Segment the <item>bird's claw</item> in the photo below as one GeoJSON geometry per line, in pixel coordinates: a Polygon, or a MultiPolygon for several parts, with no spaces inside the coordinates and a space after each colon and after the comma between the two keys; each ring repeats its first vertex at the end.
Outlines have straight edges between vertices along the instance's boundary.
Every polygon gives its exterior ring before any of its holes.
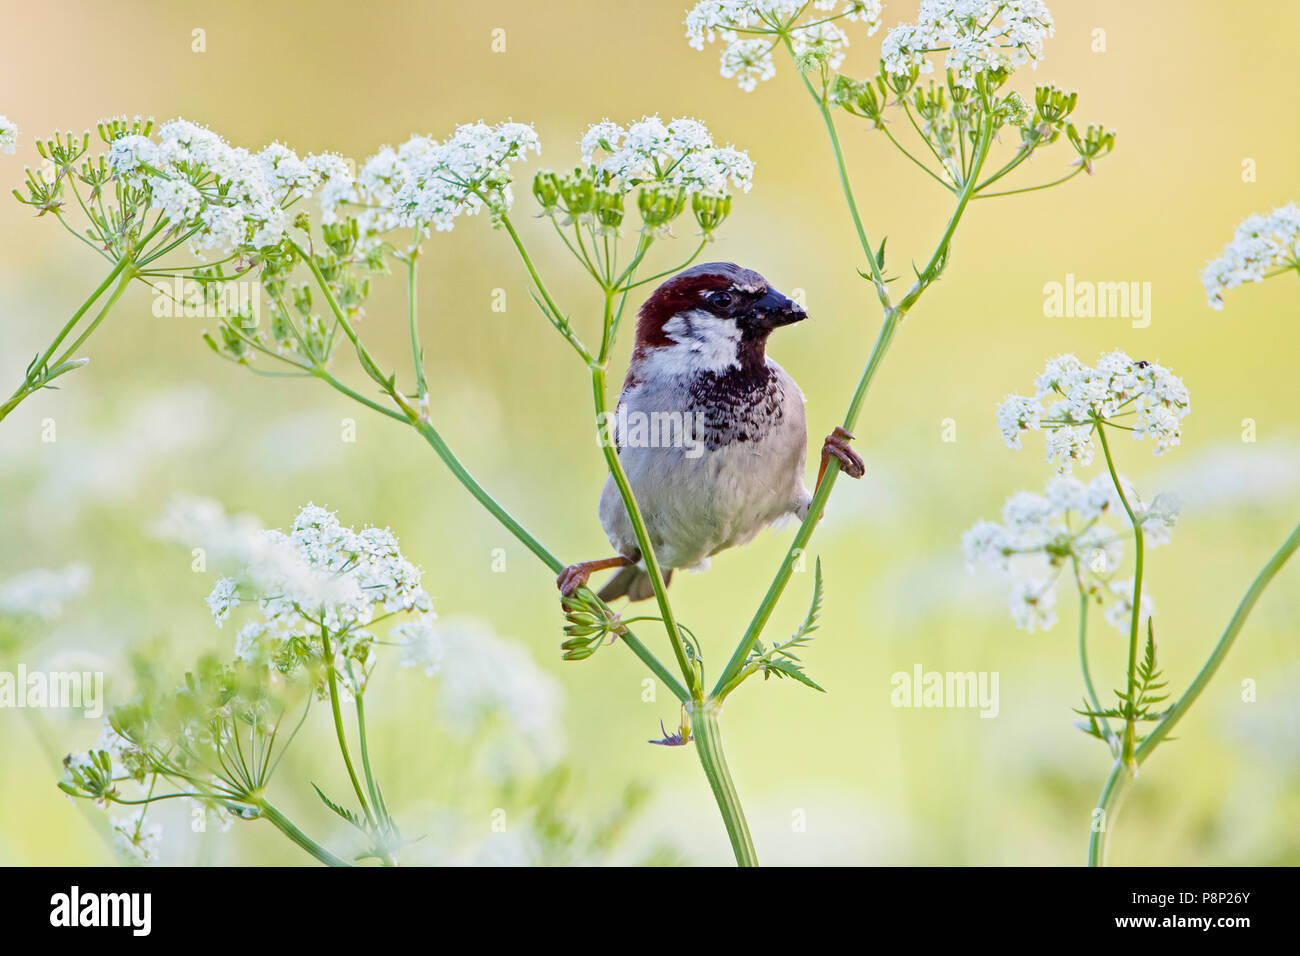
{"type": "Polygon", "coordinates": [[[849,477],[859,479],[865,475],[865,464],[863,460],[848,444],[855,436],[842,427],[837,426],[825,440],[823,447],[823,457],[829,456],[839,460],[843,472],[849,477]]]}
{"type": "Polygon", "coordinates": [[[557,586],[564,598],[572,597],[581,588],[587,584],[591,573],[590,567],[584,563],[579,563],[565,568],[557,577],[557,586]]]}

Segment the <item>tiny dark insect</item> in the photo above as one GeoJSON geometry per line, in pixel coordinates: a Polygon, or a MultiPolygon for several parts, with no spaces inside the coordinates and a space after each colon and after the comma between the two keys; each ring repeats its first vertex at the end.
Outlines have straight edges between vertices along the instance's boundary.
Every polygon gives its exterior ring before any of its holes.
{"type": "Polygon", "coordinates": [[[1150,363],[1145,360],[1140,360],[1135,364],[1139,368],[1144,368],[1149,367],[1150,363]]]}

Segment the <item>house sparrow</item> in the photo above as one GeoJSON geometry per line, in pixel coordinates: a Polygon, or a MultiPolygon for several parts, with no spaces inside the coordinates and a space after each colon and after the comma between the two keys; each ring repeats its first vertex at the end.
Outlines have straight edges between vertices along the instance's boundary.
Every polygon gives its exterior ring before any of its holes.
{"type": "MultiPolygon", "coordinates": [[[[775,329],[805,319],[805,309],[770,286],[760,274],[731,263],[714,262],[691,267],[661,284],[640,308],[633,354],[613,422],[614,441],[667,581],[677,567],[702,571],[715,553],[749,542],[760,530],[786,516],[804,519],[813,498],[803,481],[806,441],[805,398],[791,377],[764,352],[768,336],[775,329]]],[[[604,485],[599,504],[599,519],[618,556],[568,566],[556,579],[562,595],[571,596],[595,571],[622,568],[598,594],[604,601],[625,595],[635,602],[654,595],[627,511],[611,474],[604,485]]],[[[839,460],[845,473],[858,479],[866,472],[861,458],[848,446],[852,434],[839,427],[823,443],[818,485],[832,457],[839,460]]]]}

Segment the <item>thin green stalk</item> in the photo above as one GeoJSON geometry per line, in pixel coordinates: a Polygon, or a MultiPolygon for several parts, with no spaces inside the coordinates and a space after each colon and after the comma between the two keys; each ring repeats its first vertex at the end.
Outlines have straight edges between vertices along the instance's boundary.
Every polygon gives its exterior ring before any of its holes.
{"type": "Polygon", "coordinates": [[[720,726],[721,704],[713,699],[690,704],[687,708],[697,753],[720,810],[738,866],[758,866],[758,859],[749,830],[723,750],[720,726]]]}
{"type": "Polygon", "coordinates": [[[1127,767],[1121,759],[1115,761],[1098,801],[1097,810],[1103,830],[1098,831],[1095,825],[1089,839],[1088,866],[1105,866],[1106,840],[1118,812],[1120,800],[1128,786],[1136,776],[1136,767],[1142,764],[1166,738],[1199,697],[1227,656],[1255,605],[1265,590],[1289,559],[1300,547],[1300,525],[1296,526],[1285,542],[1263,567],[1244,595],[1213,651],[1189,686],[1135,751],[1133,768],[1127,767]]]}
{"type": "Polygon", "coordinates": [[[368,821],[373,825],[375,820],[359,781],[351,758],[341,715],[336,669],[334,663],[332,648],[327,629],[322,625],[321,633],[331,709],[340,751],[359,803],[368,821]]]}
{"type": "Polygon", "coordinates": [[[1120,759],[1135,773],[1136,722],[1132,713],[1136,710],[1136,674],[1141,616],[1141,593],[1144,565],[1144,537],[1141,523],[1128,501],[1116,470],[1102,424],[1097,421],[1096,428],[1110,475],[1122,505],[1132,525],[1135,541],[1135,567],[1129,642],[1126,691],[1130,715],[1126,719],[1120,759]]]}
{"type": "Polygon", "coordinates": [[[260,816],[275,826],[294,843],[325,865],[337,867],[349,867],[350,863],[332,853],[306,835],[281,812],[266,800],[259,797],[252,801],[257,808],[260,816]]]}
{"type": "Polygon", "coordinates": [[[424,356],[419,335],[418,318],[417,269],[418,245],[413,245],[407,260],[408,274],[407,292],[408,298],[408,320],[410,337],[417,387],[417,397],[422,409],[426,400],[428,390],[424,367],[424,356]]]}
{"type": "MultiPolygon", "coordinates": [[[[885,309],[883,321],[874,346],[854,392],[843,422],[844,430],[853,431],[870,386],[902,320],[927,288],[943,270],[956,229],[973,195],[978,174],[987,157],[993,139],[988,127],[982,133],[973,167],[974,174],[967,178],[950,219],[926,267],[902,301],[896,306],[891,305],[850,186],[847,169],[829,110],[804,76],[805,85],[818,103],[830,135],[845,198],[856,227],[863,250],[872,265],[878,292],[885,309]]],[[[816,527],[840,471],[838,460],[832,459],[814,496],[808,511],[747,630],[714,686],[712,696],[717,696],[730,685],[743,666],[768,621],[816,527]]]]}
{"type": "Polygon", "coordinates": [[[363,698],[363,694],[357,693],[355,697],[355,708],[357,720],[359,749],[360,749],[364,774],[369,795],[377,814],[386,817],[372,770],[368,746],[363,698]]]}
{"type": "Polygon", "coordinates": [[[72,358],[77,350],[81,347],[105,319],[113,307],[121,297],[136,275],[134,269],[128,267],[121,275],[117,284],[101,309],[73,343],[53,362],[54,366],[58,367],[72,358]]]}
{"type": "MultiPolygon", "coordinates": [[[[88,297],[65,324],[47,348],[37,358],[32,366],[32,376],[37,376],[42,368],[46,367],[54,353],[92,306],[113,284],[132,262],[130,255],[121,258],[99,286],[88,297]]],[[[19,404],[45,384],[40,378],[28,377],[4,404],[0,406],[0,422],[19,404]]]]}
{"type": "MultiPolygon", "coordinates": [[[[602,448],[607,465],[626,508],[637,539],[643,562],[652,585],[663,621],[679,668],[692,698],[701,700],[702,689],[695,666],[690,661],[666,592],[666,584],[649,536],[649,532],[616,449],[609,441],[602,441],[602,448]]],[[[603,368],[592,368],[592,387],[597,421],[605,421],[608,415],[605,391],[605,373],[603,368]]],[[[612,298],[608,292],[606,298],[607,317],[612,307],[612,298]]]]}
{"type": "Polygon", "coordinates": [[[1160,742],[1164,740],[1202,692],[1226,657],[1250,613],[1265,589],[1300,546],[1300,524],[1291,534],[1259,573],[1242,599],[1219,641],[1208,659],[1184,693],[1137,749],[1136,756],[1139,763],[1147,757],[1160,742]]]}
{"type": "MultiPolygon", "coordinates": [[[[553,572],[558,573],[566,566],[505,509],[471,474],[459,460],[431,422],[422,418],[394,391],[389,394],[402,410],[389,409],[355,392],[323,368],[315,368],[312,372],[332,387],[356,401],[388,417],[407,423],[421,435],[443,462],[456,480],[506,529],[553,572]]],[[[687,701],[691,695],[683,685],[629,629],[620,634],[620,640],[658,677],[678,700],[687,701]]],[[[323,276],[300,247],[300,252],[308,262],[316,282],[337,320],[352,340],[359,343],[351,326],[328,288],[323,276]]]]}
{"type": "Polygon", "coordinates": [[[1121,803],[1121,799],[1135,775],[1120,759],[1115,759],[1104,786],[1096,808],[1093,812],[1093,820],[1090,834],[1088,852],[1088,866],[1094,867],[1104,866],[1109,834],[1121,803]]]}
{"type": "MultiPolygon", "coordinates": [[[[1087,632],[1089,601],[1087,593],[1080,587],[1079,592],[1080,599],[1078,631],[1078,648],[1081,670],[1089,705],[1093,712],[1100,714],[1102,708],[1092,680],[1087,650],[1087,632]]],[[[1113,735],[1106,717],[1102,716],[1096,718],[1105,733],[1108,744],[1113,744],[1113,735]]],[[[1075,572],[1078,578],[1077,560],[1075,572]]]]}

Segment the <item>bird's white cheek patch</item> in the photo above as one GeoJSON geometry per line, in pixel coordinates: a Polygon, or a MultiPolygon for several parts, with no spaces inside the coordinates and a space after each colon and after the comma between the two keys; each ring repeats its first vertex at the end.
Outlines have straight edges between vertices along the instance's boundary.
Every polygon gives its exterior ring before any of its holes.
{"type": "Polygon", "coordinates": [[[706,371],[719,372],[738,364],[738,348],[742,333],[735,322],[718,318],[700,309],[675,315],[664,324],[664,332],[676,344],[658,349],[657,360],[664,363],[664,372],[695,372],[706,371]]]}

